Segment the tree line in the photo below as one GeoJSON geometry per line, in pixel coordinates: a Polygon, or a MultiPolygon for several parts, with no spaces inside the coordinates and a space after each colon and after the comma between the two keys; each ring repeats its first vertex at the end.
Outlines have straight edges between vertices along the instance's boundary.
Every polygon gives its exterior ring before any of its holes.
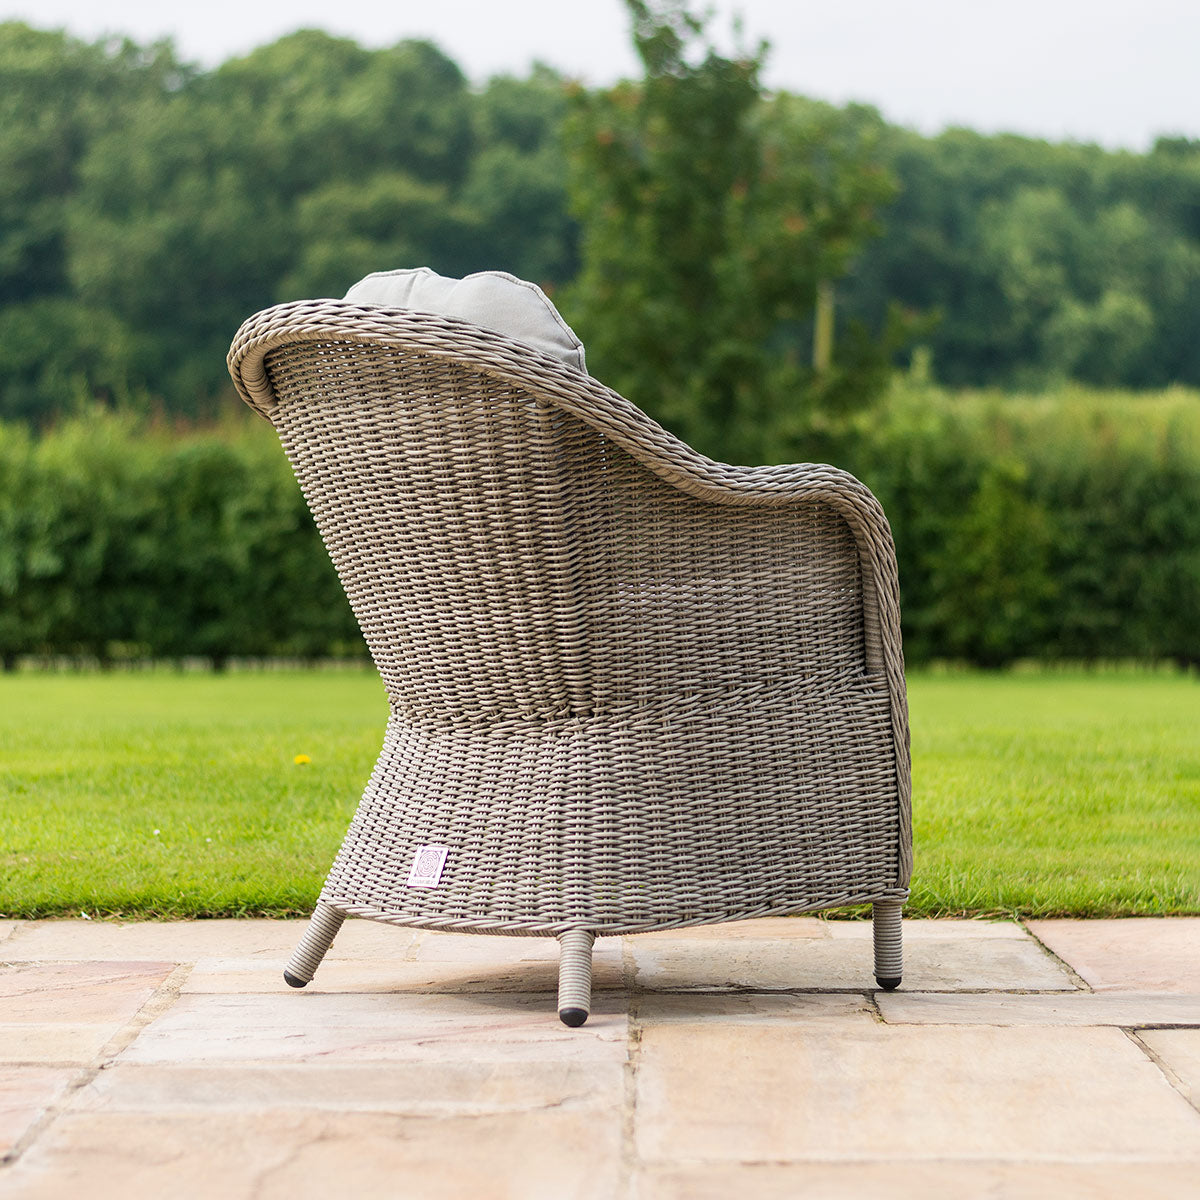
{"type": "Polygon", "coordinates": [[[437,46],[412,40],[381,51],[305,30],[206,72],[180,61],[169,44],[89,43],[15,23],[0,24],[0,664],[11,669],[25,655],[97,660],[333,656],[364,652],[349,609],[271,431],[239,420],[223,360],[233,332],[254,310],[289,299],[339,295],[368,271],[423,264],[452,276],[497,266],[542,284],[584,340],[591,370],[704,452],[729,462],[831,461],[854,472],[880,496],[894,528],[904,590],[906,652],[912,662],[946,658],[997,667],[1021,658],[1200,660],[1200,409],[1192,390],[1099,399],[1070,388],[1200,385],[1200,143],[1164,137],[1148,155],[955,130],[930,139],[887,124],[876,110],[763,90],[764,45],[718,54],[681,0],[627,0],[642,78],[588,90],[543,67],[476,88],[437,46]],[[964,393],[971,384],[1042,393],[1036,401],[964,393]]]}
{"type": "Polygon", "coordinates": [[[588,92],[545,67],[475,87],[437,46],[417,40],[374,51],[318,31],[300,31],[208,71],[182,62],[168,43],[87,42],[13,22],[0,24],[0,417],[42,424],[100,398],[113,406],[205,418],[230,401],[223,361],[231,334],[247,314],[284,299],[339,294],[370,270],[423,263],[450,275],[497,266],[541,283],[583,334],[593,371],[711,450],[733,457],[780,458],[814,411],[843,411],[880,388],[889,368],[919,344],[939,381],[1034,387],[1068,378],[1134,388],[1200,382],[1200,342],[1192,332],[1200,301],[1200,142],[1163,137],[1147,155],[954,130],[929,138],[887,124],[874,109],[765,93],[758,80],[764,47],[726,58],[704,46],[702,24],[679,8],[631,3],[635,40],[647,71],[643,80],[588,92]],[[763,395],[807,396],[806,406],[762,412],[763,395]]]}

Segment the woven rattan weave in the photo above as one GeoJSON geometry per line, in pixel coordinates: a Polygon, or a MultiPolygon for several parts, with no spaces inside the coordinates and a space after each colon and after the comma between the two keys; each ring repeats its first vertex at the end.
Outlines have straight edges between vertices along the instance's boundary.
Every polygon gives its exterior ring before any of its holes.
{"type": "Polygon", "coordinates": [[[345,915],[444,930],[558,936],[563,943],[560,1009],[571,1024],[587,1016],[592,938],[874,901],[877,975],[886,987],[900,980],[900,912],[911,870],[908,733],[894,548],[881,507],[858,480],[829,466],[733,467],[703,458],[598,381],[495,333],[452,319],[333,300],[279,305],[246,321],[231,348],[228,365],[242,398],[275,425],[388,691],[390,717],[380,757],[287,976],[294,985],[308,982],[345,915]],[[433,887],[409,882],[416,858],[428,847],[444,861],[433,887]]]}

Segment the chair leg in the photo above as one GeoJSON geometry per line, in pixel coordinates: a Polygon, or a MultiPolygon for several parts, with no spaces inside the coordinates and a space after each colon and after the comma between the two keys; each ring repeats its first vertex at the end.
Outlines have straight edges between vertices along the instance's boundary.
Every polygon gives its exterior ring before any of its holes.
{"type": "Polygon", "coordinates": [[[902,928],[902,901],[882,901],[873,903],[874,972],[879,986],[888,992],[900,985],[903,971],[902,928]]]}
{"type": "Polygon", "coordinates": [[[563,1023],[571,1027],[581,1027],[587,1019],[590,1011],[591,992],[593,933],[581,930],[573,930],[559,935],[560,949],[558,1003],[558,1014],[563,1023]]]}
{"type": "Polygon", "coordinates": [[[285,982],[292,987],[301,988],[310,982],[345,918],[343,914],[318,901],[318,903],[305,934],[293,953],[284,971],[285,982]]]}

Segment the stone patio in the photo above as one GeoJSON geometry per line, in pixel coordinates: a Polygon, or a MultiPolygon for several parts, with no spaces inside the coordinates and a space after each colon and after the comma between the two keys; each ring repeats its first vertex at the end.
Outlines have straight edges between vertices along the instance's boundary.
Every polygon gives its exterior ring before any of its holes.
{"type": "Polygon", "coordinates": [[[420,933],[359,921],[346,923],[315,982],[301,993],[285,988],[279,973],[303,926],[299,921],[217,921],[174,923],[0,922],[0,1196],[16,1198],[302,1200],[306,1197],[655,1200],[887,1196],[887,1200],[1200,1197],[1200,920],[907,922],[905,986],[891,995],[874,989],[869,924],[800,917],[598,942],[594,1015],[581,1030],[567,1030],[554,1015],[555,943],[420,933]]]}

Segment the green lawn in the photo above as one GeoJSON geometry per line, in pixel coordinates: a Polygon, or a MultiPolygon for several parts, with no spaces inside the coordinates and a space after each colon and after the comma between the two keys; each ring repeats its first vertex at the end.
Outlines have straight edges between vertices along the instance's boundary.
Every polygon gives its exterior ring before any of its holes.
{"type": "Polygon", "coordinates": [[[300,912],[311,908],[380,747],[387,703],[379,680],[364,672],[294,674],[50,676],[0,676],[0,787],[5,815],[0,852],[0,911],[12,915],[139,913],[169,916],[300,912]],[[297,754],[309,755],[311,764],[295,765],[297,754]]]}
{"type": "MultiPolygon", "coordinates": [[[[232,674],[18,675],[0,677],[0,913],[11,916],[140,914],[169,916],[306,913],[314,899],[379,749],[386,707],[380,683],[366,672],[232,674]]],[[[1200,913],[1200,683],[1180,675],[915,675],[911,680],[916,861],[910,914],[989,913],[1107,915],[1200,913]]]]}

